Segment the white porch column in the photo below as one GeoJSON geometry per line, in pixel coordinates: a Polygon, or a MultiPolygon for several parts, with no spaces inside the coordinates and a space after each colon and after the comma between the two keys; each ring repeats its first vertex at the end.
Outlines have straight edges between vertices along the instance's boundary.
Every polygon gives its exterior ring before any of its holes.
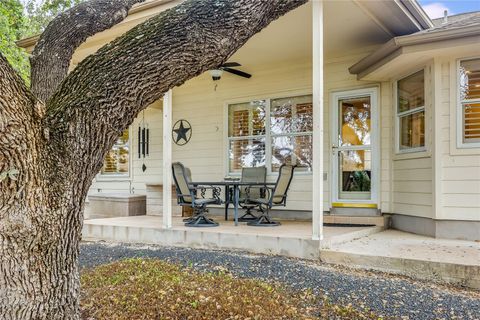
{"type": "Polygon", "coordinates": [[[313,144],[313,174],[312,178],[313,182],[312,193],[312,240],[323,240],[323,201],[324,197],[323,178],[324,167],[323,156],[323,139],[324,135],[323,131],[324,101],[324,86],[323,71],[324,67],[323,46],[323,0],[313,0],[312,6],[313,18],[313,84],[313,144]]]}
{"type": "Polygon", "coordinates": [[[172,136],[171,132],[172,128],[172,90],[170,90],[163,96],[163,225],[162,223],[163,228],[172,228],[172,173],[171,169],[172,163],[172,136]]]}

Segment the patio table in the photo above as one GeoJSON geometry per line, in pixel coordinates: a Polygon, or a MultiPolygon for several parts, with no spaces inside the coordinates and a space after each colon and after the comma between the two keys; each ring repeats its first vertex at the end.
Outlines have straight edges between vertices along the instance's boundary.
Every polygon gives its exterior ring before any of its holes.
{"type": "Polygon", "coordinates": [[[259,183],[245,182],[234,180],[225,180],[223,181],[206,181],[194,182],[188,183],[195,187],[200,185],[221,186],[225,187],[225,220],[228,220],[228,208],[230,203],[234,203],[234,222],[235,226],[238,226],[238,213],[240,190],[240,186],[273,186],[276,184],[272,182],[259,183]],[[233,188],[233,199],[230,199],[230,191],[229,193],[230,188],[233,188]]]}

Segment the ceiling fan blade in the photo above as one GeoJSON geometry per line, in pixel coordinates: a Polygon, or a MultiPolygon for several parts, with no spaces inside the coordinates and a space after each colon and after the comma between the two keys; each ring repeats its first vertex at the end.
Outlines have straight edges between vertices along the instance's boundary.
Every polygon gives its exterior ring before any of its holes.
{"type": "Polygon", "coordinates": [[[238,67],[242,65],[236,62],[226,62],[226,63],[221,65],[221,67],[226,67],[224,68],[233,67],[238,67]]]}
{"type": "Polygon", "coordinates": [[[223,68],[224,71],[229,72],[236,75],[247,78],[251,78],[252,76],[252,75],[242,71],[234,69],[228,68],[223,68]]]}

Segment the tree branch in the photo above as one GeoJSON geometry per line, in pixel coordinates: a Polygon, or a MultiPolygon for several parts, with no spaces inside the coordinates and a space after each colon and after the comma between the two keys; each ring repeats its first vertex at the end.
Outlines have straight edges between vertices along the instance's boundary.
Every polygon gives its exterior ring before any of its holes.
{"type": "Polygon", "coordinates": [[[129,10],[134,4],[145,0],[91,0],[80,4],[62,13],[51,22],[41,36],[32,54],[31,61],[31,88],[33,93],[42,101],[46,101],[57,88],[67,75],[71,59],[76,49],[90,36],[110,28],[124,19],[127,15],[129,10]]]}
{"type": "Polygon", "coordinates": [[[24,122],[30,122],[35,115],[43,115],[45,108],[40,104],[36,103],[37,101],[29,91],[24,82],[15,70],[11,66],[3,55],[0,52],[0,174],[3,168],[8,162],[8,155],[12,155],[11,149],[15,146],[21,145],[22,141],[17,140],[26,134],[20,134],[21,128],[28,124],[24,122]]]}
{"type": "Polygon", "coordinates": [[[91,181],[96,173],[100,170],[104,157],[122,131],[126,129],[139,112],[158,99],[168,90],[223,63],[251,37],[263,29],[273,20],[307,2],[307,0],[190,0],[160,14],[137,26],[84,60],[72,71],[49,101],[47,108],[46,125],[50,131],[52,154],[57,152],[60,165],[78,170],[79,174],[89,173],[81,179],[91,181]]]}
{"type": "Polygon", "coordinates": [[[31,94],[20,77],[0,53],[0,222],[1,220],[0,231],[4,232],[5,215],[14,215],[14,209],[6,212],[4,208],[21,199],[28,191],[26,186],[36,179],[32,173],[32,167],[37,161],[37,149],[38,141],[42,139],[41,134],[41,120],[45,110],[44,105],[31,94]]]}

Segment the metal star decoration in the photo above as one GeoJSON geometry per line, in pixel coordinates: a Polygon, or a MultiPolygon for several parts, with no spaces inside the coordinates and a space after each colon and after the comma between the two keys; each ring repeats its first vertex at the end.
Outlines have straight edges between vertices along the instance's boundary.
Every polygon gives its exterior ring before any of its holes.
{"type": "Polygon", "coordinates": [[[181,119],[176,122],[173,127],[172,137],[176,145],[184,145],[188,143],[191,137],[192,133],[191,125],[190,124],[187,120],[181,119]],[[176,138],[175,136],[176,133],[176,138]]]}

